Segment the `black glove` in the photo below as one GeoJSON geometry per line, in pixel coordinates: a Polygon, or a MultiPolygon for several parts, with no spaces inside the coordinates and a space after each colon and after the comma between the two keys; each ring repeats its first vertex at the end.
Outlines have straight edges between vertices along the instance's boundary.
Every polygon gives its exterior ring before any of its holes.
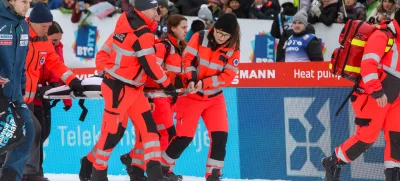
{"type": "Polygon", "coordinates": [[[78,78],[74,78],[70,83],[69,86],[71,90],[72,92],[73,90],[74,95],[78,97],[82,97],[84,96],[83,91],[84,93],[84,89],[82,85],[81,84],[80,80],[78,78]]]}
{"type": "Polygon", "coordinates": [[[176,89],[172,83],[170,83],[164,90],[166,94],[171,96],[172,98],[172,103],[170,104],[174,105],[176,103],[178,96],[178,92],[177,94],[176,89]]]}
{"type": "Polygon", "coordinates": [[[154,103],[154,99],[150,98],[148,98],[149,103],[154,103]]]}
{"type": "Polygon", "coordinates": [[[45,86],[38,88],[36,96],[38,96],[38,98],[43,98],[43,97],[45,94],[45,92],[53,88],[52,86],[48,85],[49,86],[45,86]]]}

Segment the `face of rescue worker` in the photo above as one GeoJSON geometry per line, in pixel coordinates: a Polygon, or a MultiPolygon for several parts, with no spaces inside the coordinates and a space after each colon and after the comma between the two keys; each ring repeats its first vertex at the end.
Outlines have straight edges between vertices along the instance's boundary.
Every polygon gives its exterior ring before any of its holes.
{"type": "Polygon", "coordinates": [[[305,31],[306,28],[304,24],[299,21],[293,21],[293,31],[296,33],[300,33],[304,31],[305,31]]]}
{"type": "Polygon", "coordinates": [[[62,33],[55,33],[51,35],[48,36],[51,38],[51,39],[54,46],[58,46],[62,38],[62,33]]]}
{"type": "Polygon", "coordinates": [[[47,35],[48,30],[49,28],[52,24],[52,22],[47,22],[49,23],[30,23],[30,25],[32,28],[38,35],[40,37],[47,35]]]}
{"type": "Polygon", "coordinates": [[[214,28],[214,36],[217,43],[221,45],[226,43],[229,39],[231,36],[232,35],[221,30],[216,30],[218,29],[214,28]]]}
{"type": "Polygon", "coordinates": [[[11,6],[12,6],[14,10],[18,15],[26,17],[25,16],[30,7],[30,4],[32,0],[12,0],[10,1],[9,2],[11,6]]]}
{"type": "Polygon", "coordinates": [[[184,41],[187,33],[188,32],[187,27],[188,29],[188,25],[186,20],[183,20],[179,22],[181,23],[176,27],[173,27],[171,28],[174,34],[177,38],[180,41],[184,41]]]}
{"type": "Polygon", "coordinates": [[[157,12],[158,7],[154,7],[156,8],[152,8],[144,11],[141,11],[145,16],[152,20],[157,22],[157,19],[159,19],[158,16],[159,18],[158,10],[157,12]]]}

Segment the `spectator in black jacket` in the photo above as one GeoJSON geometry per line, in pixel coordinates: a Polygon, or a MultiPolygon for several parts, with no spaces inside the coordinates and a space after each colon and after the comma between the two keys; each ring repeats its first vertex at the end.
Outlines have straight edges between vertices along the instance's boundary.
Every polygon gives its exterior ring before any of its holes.
{"type": "Polygon", "coordinates": [[[233,13],[235,14],[237,18],[247,18],[247,15],[246,15],[241,7],[241,5],[239,1],[240,0],[228,0],[226,4],[226,8],[224,12],[227,13],[233,13]]]}
{"type": "Polygon", "coordinates": [[[338,5],[337,0],[323,0],[319,2],[320,6],[319,6],[314,3],[315,2],[319,0],[315,0],[312,4],[309,20],[309,22],[313,24],[317,22],[321,22],[327,26],[329,26],[336,21],[338,14],[338,5]]]}
{"type": "Polygon", "coordinates": [[[273,20],[276,15],[280,12],[280,8],[279,4],[275,3],[274,1],[268,0],[266,3],[262,0],[255,0],[251,7],[250,6],[249,14],[249,18],[252,19],[268,19],[273,20]]]}
{"type": "Polygon", "coordinates": [[[159,38],[160,37],[165,33],[167,32],[167,26],[168,18],[169,16],[174,14],[178,14],[180,12],[175,12],[178,10],[175,10],[176,8],[172,6],[170,7],[168,4],[168,0],[158,0],[158,4],[161,14],[161,18],[159,23],[158,23],[159,25],[157,29],[156,34],[159,38]]]}
{"type": "Polygon", "coordinates": [[[293,0],[281,0],[280,3],[283,9],[281,13],[276,16],[273,22],[271,29],[271,35],[277,39],[279,39],[279,41],[277,47],[277,54],[276,61],[279,62],[283,62],[285,58],[284,59],[285,52],[284,45],[287,40],[293,33],[293,24],[292,26],[293,16],[297,13],[297,9],[294,5],[294,4],[293,0]]]}

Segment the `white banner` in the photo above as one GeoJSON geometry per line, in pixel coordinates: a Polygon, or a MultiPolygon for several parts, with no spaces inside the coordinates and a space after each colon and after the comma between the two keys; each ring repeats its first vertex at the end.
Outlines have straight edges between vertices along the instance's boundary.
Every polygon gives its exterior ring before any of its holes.
{"type": "MultiPolygon", "coordinates": [[[[76,47],[77,39],[82,40],[82,34],[78,33],[78,29],[79,23],[71,23],[71,14],[63,14],[57,10],[53,10],[52,13],[55,21],[57,21],[61,26],[64,32],[62,42],[64,45],[64,53],[66,65],[72,68],[90,68],[95,67],[95,59],[90,57],[90,55],[95,54],[100,48],[108,37],[113,31],[117,20],[120,15],[116,15],[111,18],[107,17],[101,20],[94,15],[90,15],[87,21],[92,29],[86,30],[87,34],[83,37],[89,46],[80,46],[76,47]],[[81,58],[77,57],[77,54],[82,57],[89,56],[89,58],[81,58]],[[97,29],[97,34],[93,31],[97,29]]],[[[253,62],[254,48],[256,40],[256,35],[264,35],[272,39],[268,34],[271,30],[272,22],[271,20],[259,20],[239,19],[239,23],[241,28],[241,58],[240,62],[245,63],[253,62]]],[[[322,40],[324,57],[325,61],[330,61],[331,54],[335,48],[339,45],[338,40],[339,34],[344,24],[333,24],[332,26],[328,27],[322,24],[315,24],[316,36],[322,40]]],[[[261,43],[262,51],[266,51],[270,56],[274,56],[274,52],[273,48],[276,47],[277,41],[266,41],[261,43]]],[[[192,21],[198,18],[196,17],[187,17],[188,19],[189,28],[192,21]]],[[[259,59],[258,60],[265,62],[269,61],[267,57],[259,59]]],[[[261,48],[259,43],[257,47],[261,48]]],[[[79,31],[82,32],[85,34],[85,31],[79,31]]]]}

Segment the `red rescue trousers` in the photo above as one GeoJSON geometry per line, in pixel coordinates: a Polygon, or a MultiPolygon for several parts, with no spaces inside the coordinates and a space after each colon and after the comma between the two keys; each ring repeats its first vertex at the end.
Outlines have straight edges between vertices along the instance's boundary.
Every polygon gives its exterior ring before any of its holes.
{"type": "MultiPolygon", "coordinates": [[[[170,141],[176,134],[174,123],[173,121],[174,107],[171,103],[173,98],[154,98],[155,110],[151,113],[154,119],[157,126],[157,129],[160,135],[160,139],[161,151],[165,151],[168,146],[170,141]]],[[[145,166],[143,161],[143,145],[140,138],[140,133],[135,131],[136,139],[135,147],[131,150],[130,155],[132,159],[132,165],[140,168],[145,170],[145,166]]]]}
{"type": "MultiPolygon", "coordinates": [[[[377,139],[382,129],[383,129],[386,143],[384,154],[384,163],[386,168],[400,167],[400,99],[397,92],[397,97],[394,97],[392,103],[388,103],[384,108],[379,107],[376,100],[369,95],[365,94],[354,93],[352,97],[352,105],[356,116],[355,121],[357,128],[356,133],[347,140],[341,145],[334,150],[338,159],[348,163],[354,160],[369,148],[370,148],[377,139]]],[[[388,101],[390,101],[390,96],[386,93],[388,97],[388,101]]]]}
{"type": "Polygon", "coordinates": [[[101,86],[101,89],[105,104],[105,108],[103,116],[103,121],[100,138],[90,154],[88,154],[88,159],[93,163],[93,167],[99,170],[105,170],[108,166],[108,160],[113,149],[117,145],[125,132],[127,116],[131,119],[136,130],[140,133],[140,137],[142,142],[144,155],[143,160],[146,165],[150,160],[159,162],[161,155],[159,138],[156,125],[152,117],[148,100],[144,95],[142,88],[134,88],[110,77],[105,77],[101,86]]]}
{"type": "Polygon", "coordinates": [[[202,97],[196,94],[190,94],[186,96],[179,97],[176,104],[176,131],[177,135],[173,138],[165,152],[162,153],[162,164],[167,166],[174,167],[176,161],[191,142],[192,141],[197,129],[200,117],[202,117],[209,134],[208,134],[211,141],[206,167],[206,178],[211,174],[213,169],[217,169],[221,170],[224,166],[224,160],[226,152],[226,147],[228,131],[228,123],[226,105],[223,93],[211,98],[202,97]]]}

